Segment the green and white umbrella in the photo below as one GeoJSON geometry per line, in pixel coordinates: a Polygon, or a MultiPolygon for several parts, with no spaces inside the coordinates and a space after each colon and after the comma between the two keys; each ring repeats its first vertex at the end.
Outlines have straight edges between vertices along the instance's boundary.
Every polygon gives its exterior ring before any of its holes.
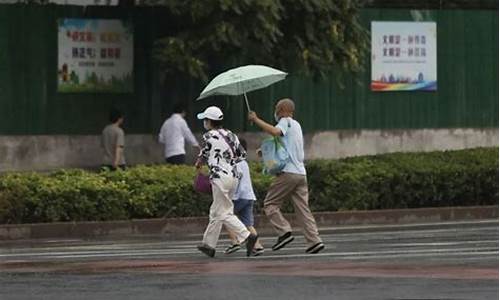
{"type": "Polygon", "coordinates": [[[283,80],[288,75],[285,72],[269,67],[261,65],[248,65],[229,70],[216,76],[205,88],[197,99],[198,100],[215,95],[244,95],[247,107],[250,112],[250,108],[246,94],[246,93],[266,87],[276,82],[283,80]]]}

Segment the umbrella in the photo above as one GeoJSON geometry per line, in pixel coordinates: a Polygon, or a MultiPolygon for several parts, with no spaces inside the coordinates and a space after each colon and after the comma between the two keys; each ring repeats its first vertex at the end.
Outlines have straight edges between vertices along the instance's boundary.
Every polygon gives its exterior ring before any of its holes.
{"type": "Polygon", "coordinates": [[[214,95],[244,95],[247,108],[250,111],[249,101],[245,93],[266,87],[276,82],[283,80],[288,75],[285,72],[269,67],[261,65],[248,65],[229,70],[216,76],[205,88],[197,99],[198,100],[214,95]]]}

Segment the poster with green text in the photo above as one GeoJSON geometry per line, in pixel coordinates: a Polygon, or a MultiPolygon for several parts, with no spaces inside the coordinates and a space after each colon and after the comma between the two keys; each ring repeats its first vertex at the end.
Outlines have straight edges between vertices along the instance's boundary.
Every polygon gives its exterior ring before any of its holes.
{"type": "Polygon", "coordinates": [[[133,93],[133,28],[130,21],[110,19],[83,19],[67,18],[58,20],[58,92],[63,93],[133,93]]]}

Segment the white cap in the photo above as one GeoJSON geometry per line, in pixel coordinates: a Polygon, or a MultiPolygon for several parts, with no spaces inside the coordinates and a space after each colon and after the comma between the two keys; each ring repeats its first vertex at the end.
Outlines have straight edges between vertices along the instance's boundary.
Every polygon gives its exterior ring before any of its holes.
{"type": "Polygon", "coordinates": [[[197,117],[197,118],[201,120],[206,119],[214,120],[216,121],[223,120],[223,113],[218,107],[214,106],[210,106],[203,112],[198,114],[197,117]]]}

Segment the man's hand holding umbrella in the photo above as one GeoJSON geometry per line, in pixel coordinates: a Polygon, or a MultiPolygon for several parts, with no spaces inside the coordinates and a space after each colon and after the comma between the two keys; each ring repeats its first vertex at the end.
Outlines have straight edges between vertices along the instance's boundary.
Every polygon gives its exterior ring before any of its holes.
{"type": "Polygon", "coordinates": [[[258,116],[254,111],[250,111],[248,115],[248,120],[253,123],[260,127],[262,130],[269,134],[273,136],[281,136],[282,134],[281,130],[266,122],[258,117],[258,116]]]}

